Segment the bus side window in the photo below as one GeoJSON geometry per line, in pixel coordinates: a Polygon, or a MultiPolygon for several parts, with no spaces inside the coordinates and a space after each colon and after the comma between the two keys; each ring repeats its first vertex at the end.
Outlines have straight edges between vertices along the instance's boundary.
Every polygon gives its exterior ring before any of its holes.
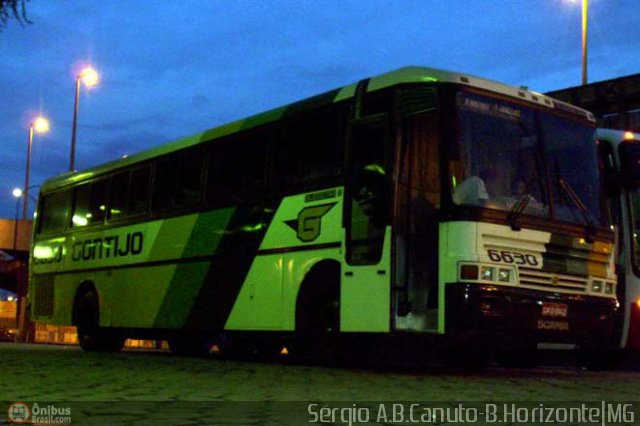
{"type": "Polygon", "coordinates": [[[108,220],[116,220],[126,218],[143,214],[147,212],[149,197],[150,169],[147,165],[136,169],[123,171],[112,176],[108,220]]]}
{"type": "Polygon", "coordinates": [[[146,213],[148,208],[150,179],[150,167],[146,166],[145,167],[133,170],[131,175],[128,199],[127,214],[132,215],[137,215],[146,213]]]}
{"type": "Polygon", "coordinates": [[[51,233],[64,231],[68,220],[71,203],[71,192],[68,190],[52,193],[43,196],[40,207],[39,218],[39,233],[51,233]]]}
{"type": "Polygon", "coordinates": [[[203,167],[203,152],[199,149],[194,149],[186,152],[179,157],[179,161],[177,166],[178,170],[178,184],[176,196],[176,202],[179,206],[190,207],[201,201],[201,183],[203,167]]]}
{"type": "Polygon", "coordinates": [[[108,179],[103,179],[78,186],[75,188],[74,201],[74,206],[72,220],[72,227],[79,227],[102,223],[106,214],[106,199],[108,184],[108,179]]]}
{"type": "Polygon", "coordinates": [[[325,109],[300,114],[283,121],[281,129],[281,136],[275,148],[275,156],[273,172],[276,185],[291,189],[291,184],[304,184],[314,181],[338,176],[341,172],[347,121],[349,110],[346,106],[341,108],[325,109]]]}
{"type": "Polygon", "coordinates": [[[108,220],[116,220],[123,217],[126,217],[127,213],[130,171],[126,171],[125,172],[121,172],[114,175],[111,180],[111,185],[108,220]]]}
{"type": "Polygon", "coordinates": [[[265,178],[268,136],[264,130],[257,129],[238,136],[229,138],[212,144],[210,148],[207,168],[206,193],[207,204],[228,204],[255,194],[262,194],[267,183],[265,178]]]}
{"type": "Polygon", "coordinates": [[[152,201],[152,210],[166,210],[176,206],[176,193],[177,189],[176,168],[175,166],[169,157],[165,157],[155,163],[155,170],[152,201]]]}
{"type": "Polygon", "coordinates": [[[200,187],[202,173],[203,161],[203,151],[195,149],[182,152],[162,158],[156,163],[152,205],[153,210],[181,209],[180,208],[192,207],[200,201],[200,187]]]}

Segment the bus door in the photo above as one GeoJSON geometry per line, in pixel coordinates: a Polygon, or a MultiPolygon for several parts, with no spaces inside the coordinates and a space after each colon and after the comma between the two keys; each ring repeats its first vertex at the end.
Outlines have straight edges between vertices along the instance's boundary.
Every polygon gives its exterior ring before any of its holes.
{"type": "Polygon", "coordinates": [[[340,312],[340,331],[345,332],[388,332],[390,327],[390,287],[391,275],[390,252],[391,230],[389,218],[390,202],[390,178],[388,155],[388,117],[385,113],[378,115],[354,120],[350,123],[347,159],[348,171],[344,217],[346,235],[345,266],[342,270],[340,312]]]}
{"type": "Polygon", "coordinates": [[[401,142],[397,149],[397,182],[393,215],[395,280],[394,291],[395,327],[399,329],[420,331],[437,330],[438,294],[438,251],[438,220],[436,213],[440,205],[440,182],[437,125],[437,116],[435,112],[427,112],[408,116],[404,119],[401,142]]]}

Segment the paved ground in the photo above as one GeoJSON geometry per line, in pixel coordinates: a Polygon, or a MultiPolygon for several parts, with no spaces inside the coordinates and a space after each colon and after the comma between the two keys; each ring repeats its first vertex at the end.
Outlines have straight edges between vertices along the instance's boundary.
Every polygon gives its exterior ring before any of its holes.
{"type": "MultiPolygon", "coordinates": [[[[293,421],[289,414],[300,416],[304,425],[309,423],[308,401],[323,402],[327,401],[342,402],[344,406],[374,401],[400,402],[415,401],[444,401],[450,405],[457,401],[527,401],[538,403],[557,401],[631,401],[640,399],[640,372],[625,371],[595,372],[574,368],[501,369],[497,367],[474,373],[430,371],[406,371],[301,365],[286,361],[272,362],[244,362],[213,357],[204,359],[172,357],[168,352],[150,352],[130,351],[118,354],[85,353],[74,347],[34,345],[0,344],[0,400],[8,405],[21,400],[33,408],[34,403],[45,404],[49,401],[69,406],[76,419],[72,424],[141,424],[153,414],[160,415],[165,420],[154,424],[218,424],[204,414],[212,411],[227,410],[231,419],[239,413],[253,413],[236,424],[282,424],[281,417],[293,421]],[[168,423],[169,419],[180,418],[180,423],[168,423]]],[[[0,419],[5,408],[0,407],[0,419]]]]}

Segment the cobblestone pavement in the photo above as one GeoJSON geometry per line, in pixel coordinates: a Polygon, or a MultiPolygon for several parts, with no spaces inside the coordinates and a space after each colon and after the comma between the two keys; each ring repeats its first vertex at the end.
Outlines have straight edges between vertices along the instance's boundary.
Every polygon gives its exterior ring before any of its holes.
{"type": "MultiPolygon", "coordinates": [[[[375,401],[399,402],[418,401],[497,401],[529,401],[535,403],[558,401],[631,401],[640,399],[640,372],[630,371],[593,372],[571,367],[555,368],[515,369],[490,368],[477,372],[407,371],[302,365],[287,361],[269,362],[248,362],[218,358],[177,358],[166,352],[129,351],[118,354],[85,353],[73,346],[59,346],[0,344],[0,363],[1,367],[0,398],[7,406],[17,401],[46,407],[47,401],[70,406],[74,415],[83,419],[72,424],[143,424],[146,419],[152,424],[281,424],[283,419],[293,421],[292,413],[297,413],[304,424],[308,424],[308,401],[323,402],[341,402],[345,405],[375,401]],[[204,414],[213,411],[227,411],[232,422],[213,422],[204,414]],[[159,415],[164,421],[152,423],[153,415],[159,415]],[[180,423],[168,423],[169,419],[180,419],[180,423]]],[[[6,410],[0,406],[0,419],[6,410]]]]}

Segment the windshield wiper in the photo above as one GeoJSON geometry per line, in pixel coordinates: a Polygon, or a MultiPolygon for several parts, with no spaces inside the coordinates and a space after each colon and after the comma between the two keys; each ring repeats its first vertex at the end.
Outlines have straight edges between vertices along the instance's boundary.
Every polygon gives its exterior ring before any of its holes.
{"type": "Polygon", "coordinates": [[[531,200],[533,198],[531,194],[525,193],[518,200],[513,206],[510,211],[509,215],[507,216],[507,220],[510,225],[512,230],[518,231],[521,230],[521,226],[516,223],[517,219],[524,211],[531,200]]]}
{"type": "Polygon", "coordinates": [[[596,231],[595,226],[589,217],[588,210],[582,201],[571,186],[565,179],[558,175],[558,182],[561,189],[565,192],[568,197],[579,210],[587,226],[586,241],[590,243],[594,242],[593,236],[596,231]]]}

